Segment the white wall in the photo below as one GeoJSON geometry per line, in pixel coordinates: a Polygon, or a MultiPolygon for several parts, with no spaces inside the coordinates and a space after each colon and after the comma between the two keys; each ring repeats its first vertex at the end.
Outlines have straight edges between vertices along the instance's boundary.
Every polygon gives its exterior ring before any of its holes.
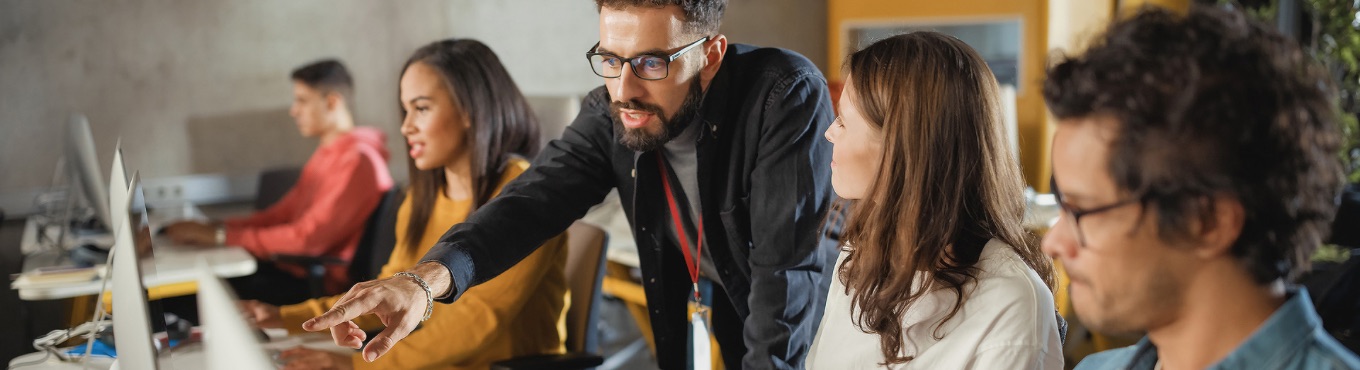
{"type": "Polygon", "coordinates": [[[827,0],[730,0],[721,31],[733,42],[790,49],[807,57],[826,73],[827,53],[827,0]]]}
{"type": "MultiPolygon", "coordinates": [[[[447,37],[476,37],[494,48],[526,95],[581,95],[602,82],[587,69],[582,53],[598,39],[598,20],[593,0],[421,0],[392,2],[357,0],[286,0],[179,1],[169,0],[0,0],[0,205],[16,214],[29,204],[33,192],[48,185],[62,145],[67,115],[79,111],[89,116],[102,166],[106,168],[115,142],[121,136],[129,165],[148,179],[202,173],[249,175],[271,165],[302,163],[316,143],[298,138],[286,111],[291,97],[288,73],[298,65],[324,57],[336,57],[347,63],[356,80],[355,114],[358,124],[376,126],[388,131],[394,177],[405,179],[404,146],[397,131],[395,93],[400,65],[416,47],[447,37]]],[[[804,54],[819,65],[825,65],[826,0],[731,0],[722,31],[734,42],[786,47],[804,54]]]]}

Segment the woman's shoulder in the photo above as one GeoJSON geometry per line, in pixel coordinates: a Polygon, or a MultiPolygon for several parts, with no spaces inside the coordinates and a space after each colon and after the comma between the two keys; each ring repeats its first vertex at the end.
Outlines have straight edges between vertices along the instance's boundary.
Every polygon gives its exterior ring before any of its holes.
{"type": "Polygon", "coordinates": [[[506,160],[502,170],[503,176],[502,180],[505,182],[512,180],[524,172],[527,171],[531,164],[529,160],[524,157],[517,155],[512,155],[506,160]]]}
{"type": "Polygon", "coordinates": [[[979,269],[976,286],[969,299],[976,301],[991,302],[982,306],[1000,307],[1005,305],[1022,304],[1029,307],[1053,306],[1052,292],[1039,276],[1008,243],[993,239],[987,243],[977,265],[979,269]]]}
{"type": "Polygon", "coordinates": [[[1061,346],[1056,336],[1059,332],[1054,298],[1049,288],[1009,244],[992,239],[987,245],[979,261],[979,271],[975,285],[970,292],[964,308],[967,323],[962,325],[986,334],[978,348],[982,350],[1013,346],[1045,348],[1042,352],[1052,351],[1061,346]]]}
{"type": "Polygon", "coordinates": [[[512,155],[506,160],[501,169],[501,178],[497,185],[498,189],[503,187],[525,172],[530,168],[530,161],[523,157],[516,155],[512,155]]]}

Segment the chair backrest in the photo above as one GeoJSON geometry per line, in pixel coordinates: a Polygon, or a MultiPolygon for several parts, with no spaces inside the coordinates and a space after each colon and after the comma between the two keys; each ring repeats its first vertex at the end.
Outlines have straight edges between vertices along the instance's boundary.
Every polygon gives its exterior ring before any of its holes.
{"type": "Polygon", "coordinates": [[[1360,247],[1360,226],[1360,211],[1360,183],[1352,183],[1344,187],[1340,197],[1340,202],[1332,222],[1331,234],[1325,242],[1355,249],[1360,247]]]}
{"type": "Polygon", "coordinates": [[[568,230],[568,255],[565,272],[570,292],[571,304],[567,312],[567,334],[566,349],[570,352],[598,353],[598,333],[596,329],[599,304],[602,300],[601,287],[605,269],[605,250],[609,236],[600,228],[578,220],[568,230]]]}
{"type": "Polygon", "coordinates": [[[261,172],[257,187],[257,193],[254,206],[258,210],[262,210],[270,206],[282,198],[296,184],[301,172],[301,168],[297,167],[283,167],[279,168],[272,168],[261,172]]]}
{"type": "Polygon", "coordinates": [[[374,279],[389,258],[395,246],[395,231],[397,215],[405,193],[402,187],[394,184],[392,188],[383,194],[379,204],[370,215],[365,223],[365,227],[352,258],[347,272],[351,282],[360,282],[374,279]]]}

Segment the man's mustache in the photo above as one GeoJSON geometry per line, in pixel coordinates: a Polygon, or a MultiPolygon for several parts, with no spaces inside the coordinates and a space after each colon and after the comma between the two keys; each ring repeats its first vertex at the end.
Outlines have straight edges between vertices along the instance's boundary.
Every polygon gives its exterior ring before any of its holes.
{"type": "Polygon", "coordinates": [[[610,103],[611,111],[616,115],[623,109],[644,111],[655,115],[658,117],[662,117],[662,111],[660,107],[634,100],[628,101],[614,101],[610,103]]]}

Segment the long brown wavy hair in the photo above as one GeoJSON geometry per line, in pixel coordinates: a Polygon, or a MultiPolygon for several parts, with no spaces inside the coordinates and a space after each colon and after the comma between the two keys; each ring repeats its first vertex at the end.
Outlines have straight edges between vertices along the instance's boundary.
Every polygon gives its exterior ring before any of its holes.
{"type": "MultiPolygon", "coordinates": [[[[539,124],[528,103],[495,53],[481,42],[469,39],[448,39],[429,44],[417,50],[404,65],[401,75],[415,63],[423,63],[438,71],[457,108],[470,123],[463,145],[470,149],[472,196],[471,213],[494,197],[507,161],[516,156],[531,158],[536,155],[539,148],[539,124]]],[[[446,184],[444,168],[438,168],[424,171],[417,169],[414,160],[408,156],[411,204],[407,229],[407,246],[416,248],[426,228],[439,192],[446,184]]],[[[403,121],[407,113],[403,108],[401,112],[403,121]]],[[[458,122],[447,122],[452,126],[458,122]]]]}
{"type": "Polygon", "coordinates": [[[943,337],[938,330],[958,313],[965,301],[965,287],[976,280],[978,258],[986,241],[993,238],[1006,243],[1052,288],[1054,271],[1050,259],[1041,253],[1036,237],[1021,227],[1025,204],[1021,171],[1004,138],[996,79],[982,58],[968,45],[953,37],[933,32],[914,32],[882,40],[848,56],[847,71],[855,93],[848,98],[883,136],[881,166],[864,199],[851,203],[842,238],[851,251],[840,267],[840,278],[853,298],[854,320],[859,329],[879,335],[882,354],[889,365],[913,360],[914,356],[900,354],[903,347],[903,317],[915,301],[933,290],[950,289],[958,300],[934,330],[937,338],[943,337]],[[928,280],[916,282],[919,273],[928,280]]]}

